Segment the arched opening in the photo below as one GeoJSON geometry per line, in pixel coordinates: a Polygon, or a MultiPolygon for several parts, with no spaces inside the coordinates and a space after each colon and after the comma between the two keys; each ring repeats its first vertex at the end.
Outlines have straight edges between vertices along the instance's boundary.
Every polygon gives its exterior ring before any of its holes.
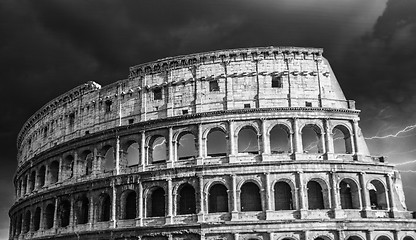
{"type": "Polygon", "coordinates": [[[389,237],[385,236],[380,236],[376,239],[379,240],[391,240],[389,237]]]}
{"type": "Polygon", "coordinates": [[[226,156],[227,154],[227,146],[226,133],[221,130],[222,129],[215,128],[210,131],[207,136],[207,155],[211,157],[217,157],[226,156]]]}
{"type": "Polygon", "coordinates": [[[308,191],[308,201],[309,209],[313,210],[314,209],[324,209],[324,204],[322,188],[320,184],[318,182],[314,181],[309,181],[307,185],[308,191]]]}
{"type": "Polygon", "coordinates": [[[290,185],[288,183],[281,181],[282,182],[277,182],[274,187],[275,201],[275,210],[293,210],[293,206],[292,193],[290,185]]]}
{"type": "Polygon", "coordinates": [[[23,179],[22,186],[22,195],[25,195],[27,192],[27,184],[28,178],[26,174],[23,179]]]}
{"type": "Polygon", "coordinates": [[[26,233],[30,231],[30,227],[31,213],[28,209],[25,214],[24,222],[23,231],[25,233],[26,233]]]}
{"type": "Polygon", "coordinates": [[[125,195],[124,205],[123,212],[123,219],[134,219],[136,216],[136,192],[131,190],[127,190],[124,195],[125,195]]]}
{"type": "Polygon", "coordinates": [[[155,187],[157,188],[153,189],[151,193],[147,202],[147,216],[150,217],[158,217],[165,216],[165,191],[160,187],[155,187]]]}
{"type": "Polygon", "coordinates": [[[238,134],[238,152],[241,153],[257,154],[259,153],[259,149],[258,138],[256,130],[252,127],[250,126],[246,126],[241,129],[238,134]]]}
{"type": "Polygon", "coordinates": [[[178,196],[178,215],[187,214],[195,214],[196,212],[196,208],[195,189],[189,184],[185,184],[180,187],[180,188],[178,196]]]}
{"type": "Polygon", "coordinates": [[[31,191],[35,190],[36,176],[36,172],[34,171],[32,171],[30,175],[30,179],[29,192],[33,192],[31,191]]]}
{"type": "Polygon", "coordinates": [[[87,197],[86,196],[82,196],[80,199],[78,199],[75,205],[76,209],[76,223],[79,224],[83,224],[88,223],[88,219],[89,213],[88,215],[89,209],[89,201],[87,197]]]}
{"type": "Polygon", "coordinates": [[[157,136],[153,137],[150,143],[149,152],[148,156],[150,164],[155,163],[160,163],[164,162],[169,159],[168,158],[168,150],[167,143],[166,139],[162,136],[157,136]]]}
{"type": "Polygon", "coordinates": [[[135,166],[139,164],[140,154],[140,150],[139,152],[140,147],[138,143],[137,142],[133,142],[127,149],[127,165],[128,167],[135,166]]]}
{"type": "Polygon", "coordinates": [[[346,239],[349,240],[361,240],[363,239],[357,236],[350,236],[346,239]]]}
{"type": "Polygon", "coordinates": [[[65,227],[69,225],[70,219],[70,202],[67,200],[62,200],[60,203],[58,210],[59,222],[60,222],[59,226],[61,227],[65,227]]]}
{"type": "Polygon", "coordinates": [[[59,171],[59,163],[58,161],[54,161],[50,164],[49,169],[49,182],[52,184],[57,182],[58,181],[59,171]]]}
{"type": "Polygon", "coordinates": [[[352,152],[352,148],[351,135],[349,131],[345,126],[339,125],[333,128],[333,137],[334,153],[342,153],[351,154],[352,152]]]}
{"type": "Polygon", "coordinates": [[[241,201],[241,211],[260,211],[262,210],[261,199],[260,190],[259,188],[255,183],[251,182],[247,182],[242,185],[241,190],[240,203],[241,201]]]}
{"type": "Polygon", "coordinates": [[[45,229],[51,229],[53,227],[54,223],[54,211],[55,207],[54,204],[48,204],[45,210],[45,225],[45,229]]]}
{"type": "Polygon", "coordinates": [[[303,152],[306,153],[321,153],[323,152],[323,148],[321,138],[321,133],[319,127],[310,124],[305,126],[302,130],[302,140],[303,152]]]}
{"type": "Polygon", "coordinates": [[[111,201],[110,196],[106,193],[102,193],[99,198],[98,215],[98,221],[101,222],[108,221],[110,220],[111,212],[111,201]]]}
{"type": "Polygon", "coordinates": [[[339,186],[340,196],[341,208],[344,209],[358,209],[360,208],[359,197],[359,191],[357,186],[355,182],[349,179],[345,179],[340,182],[339,186]]]}
{"type": "Polygon", "coordinates": [[[405,240],[414,240],[414,238],[410,236],[406,236],[402,239],[405,240]]]}
{"type": "Polygon", "coordinates": [[[208,210],[209,213],[222,212],[228,212],[228,199],[227,188],[222,184],[215,184],[209,189],[208,210]]]}
{"type": "Polygon", "coordinates": [[[66,156],[63,162],[63,173],[64,179],[68,179],[73,177],[74,175],[74,157],[71,155],[67,155],[69,156],[66,156]]]}
{"type": "Polygon", "coordinates": [[[44,186],[45,184],[46,166],[45,168],[45,166],[41,166],[39,170],[37,178],[38,178],[38,186],[39,188],[44,186]]]}
{"type": "Polygon", "coordinates": [[[291,151],[290,139],[289,135],[290,133],[286,127],[282,125],[275,125],[270,132],[270,143],[271,153],[274,154],[290,153],[291,151]]]}
{"type": "Polygon", "coordinates": [[[369,184],[368,187],[370,198],[370,203],[371,209],[378,210],[382,210],[387,209],[387,203],[385,187],[384,186],[380,181],[376,180],[372,180],[369,184]]]}
{"type": "Polygon", "coordinates": [[[177,149],[178,159],[184,159],[193,158],[196,156],[195,137],[193,134],[189,133],[188,133],[181,136],[180,137],[177,144],[177,149]]]}
{"type": "Polygon", "coordinates": [[[115,166],[115,153],[114,148],[110,146],[106,146],[104,149],[105,153],[104,158],[104,172],[109,172],[114,170],[115,166]]]}
{"type": "Polygon", "coordinates": [[[94,159],[92,151],[88,150],[84,150],[80,156],[80,158],[82,161],[81,166],[83,166],[79,168],[81,172],[80,174],[83,175],[91,175],[93,168],[92,170],[93,163],[93,159],[94,159]]]}
{"type": "Polygon", "coordinates": [[[17,235],[21,233],[22,227],[22,216],[20,213],[17,217],[16,228],[16,234],[14,235],[17,235]]]}
{"type": "Polygon", "coordinates": [[[38,231],[40,228],[41,212],[41,208],[39,207],[37,207],[35,211],[33,222],[33,229],[34,231],[38,231]]]}

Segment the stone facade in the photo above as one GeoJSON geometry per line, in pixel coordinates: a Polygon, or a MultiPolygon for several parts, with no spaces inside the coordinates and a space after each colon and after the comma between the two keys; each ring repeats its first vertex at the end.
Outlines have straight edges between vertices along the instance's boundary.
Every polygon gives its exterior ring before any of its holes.
{"type": "Polygon", "coordinates": [[[18,169],[15,176],[16,202],[10,211],[10,239],[185,239],[342,240],[416,240],[416,221],[406,208],[400,175],[384,158],[370,155],[358,124],[360,115],[353,101],[346,99],[327,60],[322,57],[322,49],[286,47],[267,47],[218,51],[168,58],[130,68],[129,78],[103,87],[96,83],[89,82],[70,91],[51,101],[34,114],[24,125],[18,136],[18,169]]]}

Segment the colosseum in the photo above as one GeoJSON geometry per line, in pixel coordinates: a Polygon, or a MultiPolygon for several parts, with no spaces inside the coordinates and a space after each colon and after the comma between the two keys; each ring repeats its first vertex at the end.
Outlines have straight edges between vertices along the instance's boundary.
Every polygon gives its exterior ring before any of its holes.
{"type": "Polygon", "coordinates": [[[328,62],[322,55],[323,50],[318,48],[276,47],[265,47],[217,51],[165,58],[152,62],[130,67],[128,78],[103,87],[93,81],[83,84],[50,101],[28,119],[17,136],[18,168],[14,179],[16,200],[9,213],[11,222],[9,239],[151,239],[316,240],[416,240],[416,220],[412,211],[407,210],[400,175],[397,170],[382,157],[370,155],[359,125],[359,111],[355,107],[354,101],[346,99],[328,62]]]}

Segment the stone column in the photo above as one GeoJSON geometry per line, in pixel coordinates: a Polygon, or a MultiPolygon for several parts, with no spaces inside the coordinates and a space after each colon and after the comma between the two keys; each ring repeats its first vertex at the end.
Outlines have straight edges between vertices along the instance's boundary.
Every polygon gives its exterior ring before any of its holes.
{"type": "Polygon", "coordinates": [[[386,179],[388,195],[388,202],[390,202],[390,211],[392,216],[394,217],[394,212],[398,211],[397,210],[394,200],[394,188],[392,180],[392,175],[393,174],[389,173],[387,174],[386,175],[386,179]]]}
{"type": "Polygon", "coordinates": [[[265,190],[266,214],[266,219],[270,219],[271,217],[272,208],[271,193],[271,192],[270,173],[265,173],[265,190]]]}
{"type": "Polygon", "coordinates": [[[293,130],[293,135],[294,147],[293,151],[295,155],[295,159],[297,158],[296,155],[297,154],[302,154],[303,152],[302,141],[302,137],[299,131],[298,120],[297,118],[293,118],[292,128],[293,130]]]}
{"type": "Polygon", "coordinates": [[[304,213],[307,209],[306,205],[307,199],[305,199],[305,188],[303,178],[303,172],[301,171],[297,171],[297,186],[299,197],[298,195],[299,209],[300,213],[300,217],[303,218],[304,213]]]}
{"type": "Polygon", "coordinates": [[[366,173],[364,172],[360,172],[359,174],[361,193],[362,198],[362,202],[363,210],[371,210],[369,195],[368,190],[367,192],[366,181],[366,173]]]}
{"type": "Polygon", "coordinates": [[[120,140],[119,136],[116,136],[116,140],[115,153],[115,169],[116,171],[115,170],[116,175],[119,175],[120,173],[120,140]]]}
{"type": "Polygon", "coordinates": [[[174,164],[174,146],[175,146],[173,142],[173,128],[171,127],[169,128],[168,141],[168,146],[169,158],[167,162],[167,166],[168,168],[172,168],[174,164]]]}
{"type": "Polygon", "coordinates": [[[341,208],[340,201],[340,191],[339,186],[337,182],[337,175],[335,172],[331,171],[330,174],[331,186],[332,204],[332,208],[335,218],[341,218],[345,217],[345,216],[341,208]]]}
{"type": "Polygon", "coordinates": [[[138,184],[138,210],[137,217],[138,215],[136,222],[136,226],[143,226],[143,210],[144,212],[143,202],[144,198],[143,193],[143,189],[142,182],[139,180],[137,184],[138,184]]]}
{"type": "Polygon", "coordinates": [[[232,120],[228,122],[229,128],[228,135],[230,148],[229,153],[229,162],[235,162],[236,158],[237,151],[236,151],[238,146],[237,146],[235,142],[234,129],[235,131],[234,127],[235,123],[232,120]]]}
{"type": "Polygon", "coordinates": [[[89,229],[93,229],[92,227],[94,223],[96,218],[95,219],[94,208],[94,198],[92,194],[89,199],[89,203],[88,216],[88,223],[89,229]]]}
{"type": "Polygon", "coordinates": [[[173,224],[173,188],[172,179],[170,178],[165,179],[167,180],[168,201],[168,210],[166,220],[166,224],[173,224]]]}
{"type": "Polygon", "coordinates": [[[328,119],[324,119],[323,121],[324,123],[325,139],[327,158],[329,159],[333,158],[334,151],[333,134],[330,128],[330,120],[328,119]]]}
{"type": "Polygon", "coordinates": [[[360,159],[361,151],[361,149],[359,145],[358,136],[359,138],[358,133],[359,131],[358,120],[353,120],[353,133],[351,137],[353,138],[353,143],[355,151],[355,159],[358,160],[360,159]]]}
{"type": "Polygon", "coordinates": [[[204,155],[204,150],[203,145],[204,147],[203,140],[203,135],[202,128],[202,124],[198,124],[198,152],[197,161],[197,165],[203,165],[203,160],[205,156],[204,155]]]}
{"type": "Polygon", "coordinates": [[[55,198],[55,203],[54,216],[54,220],[53,227],[54,229],[58,228],[58,206],[59,202],[58,198],[55,198]]]}
{"type": "Polygon", "coordinates": [[[111,227],[116,228],[117,226],[117,218],[116,214],[117,204],[117,192],[115,179],[113,178],[111,182],[112,192],[112,208],[111,215],[112,213],[111,220],[113,222],[113,226],[111,227]]]}
{"type": "Polygon", "coordinates": [[[71,228],[72,228],[77,224],[78,220],[78,216],[73,216],[76,215],[75,212],[75,206],[76,208],[75,203],[74,197],[75,196],[71,195],[70,200],[70,210],[69,225],[67,225],[71,228]],[[75,220],[75,217],[77,221],[73,221],[75,220]]]}
{"type": "Polygon", "coordinates": [[[237,199],[237,178],[235,174],[233,174],[232,176],[231,174],[232,186],[232,193],[233,207],[231,220],[238,220],[238,216],[237,199]]]}
{"type": "Polygon", "coordinates": [[[73,178],[75,178],[81,175],[80,173],[79,166],[78,156],[78,152],[75,151],[74,153],[74,157],[73,162],[74,160],[73,171],[73,178]]]}
{"type": "Polygon", "coordinates": [[[270,143],[268,136],[266,127],[266,123],[267,123],[265,119],[262,119],[261,122],[261,131],[262,149],[262,155],[269,155],[271,154],[270,143]]]}
{"type": "Polygon", "coordinates": [[[199,188],[200,206],[200,210],[198,214],[198,222],[203,222],[205,221],[204,217],[205,212],[204,201],[204,188],[203,179],[203,175],[198,175],[199,188]]]}
{"type": "Polygon", "coordinates": [[[143,171],[145,171],[146,163],[146,157],[147,153],[146,148],[146,142],[145,131],[142,131],[141,134],[141,142],[140,147],[141,147],[140,151],[141,155],[141,161],[140,163],[142,172],[143,171]]]}

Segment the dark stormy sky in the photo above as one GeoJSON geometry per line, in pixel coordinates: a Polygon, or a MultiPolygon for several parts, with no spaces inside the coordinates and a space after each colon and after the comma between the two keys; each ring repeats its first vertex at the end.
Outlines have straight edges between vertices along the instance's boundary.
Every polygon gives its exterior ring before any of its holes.
{"type": "Polygon", "coordinates": [[[2,166],[0,172],[0,238],[6,238],[9,223],[7,213],[13,202],[12,178],[16,167],[16,152],[15,143],[16,135],[27,118],[49,100],[78,85],[93,80],[103,85],[128,77],[129,66],[170,56],[221,49],[260,46],[291,46],[324,47],[324,56],[329,60],[348,99],[356,100],[357,108],[362,110],[360,125],[366,137],[393,135],[382,139],[368,139],[368,144],[373,155],[387,155],[390,163],[397,164],[402,173],[409,208],[416,211],[415,162],[403,163],[416,160],[416,130],[411,127],[395,136],[401,130],[416,123],[416,0],[410,0],[251,0],[213,0],[209,1],[177,0],[128,1],[90,0],[86,1],[62,0],[45,1],[1,0],[0,5],[0,101],[2,105],[0,117],[0,144],[2,166]]]}

